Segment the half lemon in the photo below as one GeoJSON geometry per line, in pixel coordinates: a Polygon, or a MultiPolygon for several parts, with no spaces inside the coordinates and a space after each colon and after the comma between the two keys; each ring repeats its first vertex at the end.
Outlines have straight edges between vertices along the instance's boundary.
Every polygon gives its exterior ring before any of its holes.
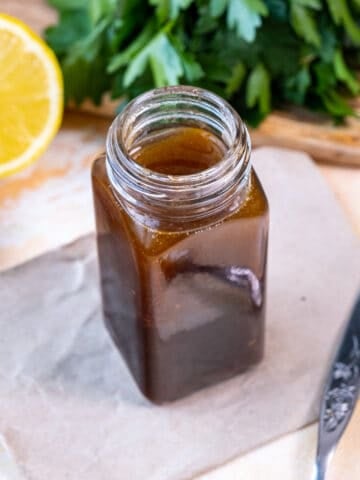
{"type": "Polygon", "coordinates": [[[53,51],[28,27],[23,22],[4,14],[0,14],[0,177],[4,177],[27,166],[39,157],[44,151],[59,128],[62,119],[63,107],[63,82],[60,67],[53,51]]]}

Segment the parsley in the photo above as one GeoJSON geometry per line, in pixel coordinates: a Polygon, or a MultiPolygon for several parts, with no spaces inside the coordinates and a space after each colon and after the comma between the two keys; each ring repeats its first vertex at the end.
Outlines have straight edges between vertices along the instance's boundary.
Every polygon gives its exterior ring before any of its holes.
{"type": "Polygon", "coordinates": [[[291,103],[326,112],[338,121],[353,113],[347,102],[348,96],[360,94],[360,85],[356,75],[360,62],[360,0],[47,0],[59,13],[58,24],[45,29],[45,38],[59,58],[64,75],[66,99],[80,103],[88,97],[99,105],[105,92],[110,92],[113,98],[122,98],[127,101],[142,92],[154,87],[177,84],[193,84],[215,91],[231,102],[247,120],[254,124],[258,123],[274,108],[291,103]]]}

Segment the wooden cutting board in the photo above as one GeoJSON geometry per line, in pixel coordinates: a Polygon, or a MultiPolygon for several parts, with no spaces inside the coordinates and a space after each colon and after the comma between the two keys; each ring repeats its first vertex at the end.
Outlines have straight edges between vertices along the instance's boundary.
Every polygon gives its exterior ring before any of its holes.
{"type": "MultiPolygon", "coordinates": [[[[256,129],[251,132],[254,146],[269,145],[300,150],[307,152],[316,160],[336,165],[360,166],[360,119],[349,118],[344,126],[334,126],[331,121],[305,112],[295,111],[297,112],[274,112],[256,129]]],[[[40,33],[48,25],[55,23],[56,19],[56,13],[50,9],[44,0],[34,0],[28,3],[21,0],[1,0],[0,11],[13,15],[23,20],[40,33]]],[[[90,106],[90,110],[100,114],[114,115],[114,104],[105,104],[102,108],[98,109],[90,106]]],[[[355,103],[355,107],[360,113],[360,98],[355,103]]],[[[89,110],[89,106],[85,104],[85,109],[89,110]]]]}

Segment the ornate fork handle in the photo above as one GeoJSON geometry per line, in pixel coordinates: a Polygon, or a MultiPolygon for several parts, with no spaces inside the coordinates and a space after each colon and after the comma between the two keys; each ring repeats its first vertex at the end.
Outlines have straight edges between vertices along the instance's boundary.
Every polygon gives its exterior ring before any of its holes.
{"type": "Polygon", "coordinates": [[[360,386],[360,297],[356,304],[344,334],[328,378],[323,396],[319,422],[319,432],[317,456],[313,480],[325,480],[326,471],[332,455],[351,417],[359,394],[360,386]]]}

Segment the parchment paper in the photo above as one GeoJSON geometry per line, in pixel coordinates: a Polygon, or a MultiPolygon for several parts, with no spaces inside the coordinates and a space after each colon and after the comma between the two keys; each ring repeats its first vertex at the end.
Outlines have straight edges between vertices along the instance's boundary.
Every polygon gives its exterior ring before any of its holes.
{"type": "Polygon", "coordinates": [[[0,275],[0,431],[12,449],[26,477],[30,480],[184,480],[289,431],[293,431],[315,419],[321,384],[335,341],[346,319],[360,283],[360,263],[359,246],[338,205],[312,162],[303,154],[264,148],[255,152],[252,158],[270,201],[271,221],[269,264],[266,358],[259,366],[245,374],[170,405],[159,407],[150,405],[138,393],[118,353],[113,346],[102,323],[99,299],[96,254],[93,235],[67,246],[0,275]]]}

